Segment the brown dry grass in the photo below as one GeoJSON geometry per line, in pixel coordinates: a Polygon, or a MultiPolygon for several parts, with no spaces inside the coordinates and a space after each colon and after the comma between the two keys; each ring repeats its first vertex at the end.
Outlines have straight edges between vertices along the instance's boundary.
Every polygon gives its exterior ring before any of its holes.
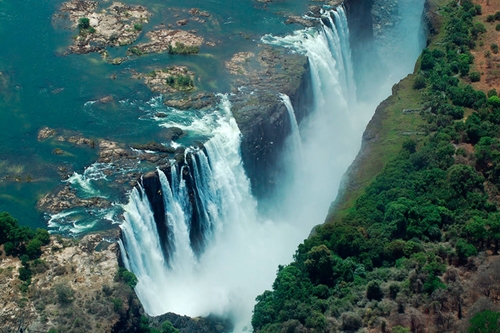
{"type": "Polygon", "coordinates": [[[486,22],[487,15],[493,15],[498,11],[500,11],[500,0],[477,0],[473,2],[482,6],[482,16],[477,16],[475,20],[481,22],[485,25],[487,32],[481,35],[476,44],[476,48],[471,51],[475,58],[473,69],[481,73],[481,82],[471,83],[474,88],[486,92],[492,89],[496,89],[500,92],[500,53],[494,54],[491,50],[490,46],[494,43],[498,45],[500,44],[500,31],[495,30],[496,25],[500,23],[500,21],[486,22]]]}

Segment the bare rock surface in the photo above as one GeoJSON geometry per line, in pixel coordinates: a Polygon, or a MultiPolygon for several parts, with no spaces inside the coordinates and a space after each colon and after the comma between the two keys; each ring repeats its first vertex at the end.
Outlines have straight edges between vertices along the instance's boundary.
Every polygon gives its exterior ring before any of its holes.
{"type": "Polygon", "coordinates": [[[116,280],[118,269],[118,244],[105,242],[102,235],[94,234],[85,236],[79,241],[52,236],[50,244],[43,247],[43,252],[40,258],[29,266],[33,273],[32,281],[24,294],[18,289],[22,282],[19,278],[19,269],[23,266],[18,258],[0,256],[0,332],[46,332],[53,328],[64,331],[77,327],[82,332],[111,332],[126,318],[134,298],[132,289],[116,280]]]}
{"type": "Polygon", "coordinates": [[[38,202],[38,207],[44,211],[51,213],[58,213],[66,209],[77,207],[98,208],[102,208],[109,207],[110,202],[103,198],[99,197],[86,198],[86,199],[78,197],[76,191],[67,184],[63,189],[54,194],[50,193],[41,198],[38,202]]]}
{"type": "Polygon", "coordinates": [[[56,131],[55,130],[48,127],[45,127],[39,130],[37,138],[38,138],[38,141],[42,141],[46,139],[55,135],[56,133],[56,131]]]}
{"type": "MultiPolygon", "coordinates": [[[[150,40],[151,42],[139,44],[133,48],[136,49],[142,54],[149,53],[172,52],[173,48],[177,47],[182,44],[186,47],[200,47],[204,42],[203,37],[197,36],[195,34],[183,30],[159,29],[159,30],[150,31],[146,35],[150,40]]],[[[197,52],[189,52],[193,54],[197,52]]]]}

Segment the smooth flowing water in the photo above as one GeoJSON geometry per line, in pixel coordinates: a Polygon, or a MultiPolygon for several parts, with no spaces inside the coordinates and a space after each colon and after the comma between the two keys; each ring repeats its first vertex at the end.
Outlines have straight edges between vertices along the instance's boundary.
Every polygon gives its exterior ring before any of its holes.
{"type": "MultiPolygon", "coordinates": [[[[38,130],[45,126],[59,130],[70,130],[92,139],[109,139],[129,144],[148,142],[159,137],[158,122],[146,113],[154,106],[149,103],[159,96],[151,93],[141,81],[132,78],[133,72],[149,73],[155,68],[163,68],[173,65],[186,65],[196,73],[197,88],[216,93],[229,91],[227,71],[223,65],[235,52],[252,50],[257,46],[254,41],[270,31],[284,33],[298,27],[283,24],[284,17],[277,12],[301,14],[307,11],[307,3],[301,0],[266,5],[251,1],[215,0],[202,1],[196,0],[177,1],[173,0],[123,0],[128,4],[145,6],[152,14],[150,22],[143,24],[143,33],[135,43],[146,42],[145,32],[161,24],[175,24],[181,15],[188,18],[187,9],[197,8],[210,14],[205,23],[191,21],[182,29],[197,30],[198,35],[215,42],[215,46],[203,45],[197,55],[189,56],[154,54],[133,59],[119,66],[106,63],[99,54],[75,55],[63,55],[78,32],[70,27],[69,22],[54,17],[64,0],[28,0],[24,1],[0,1],[0,39],[3,45],[0,54],[0,211],[9,211],[24,224],[36,227],[45,227],[47,220],[35,208],[37,200],[64,182],[66,173],[83,175],[85,169],[97,159],[97,150],[55,140],[37,141],[38,130]],[[114,99],[106,104],[95,102],[106,95],[114,99]],[[65,154],[53,154],[56,148],[63,150],[65,154]]],[[[127,47],[109,49],[111,56],[124,56],[127,47]]],[[[101,8],[108,7],[112,2],[99,0],[101,8]]],[[[118,193],[109,193],[110,198],[118,193]]]]}

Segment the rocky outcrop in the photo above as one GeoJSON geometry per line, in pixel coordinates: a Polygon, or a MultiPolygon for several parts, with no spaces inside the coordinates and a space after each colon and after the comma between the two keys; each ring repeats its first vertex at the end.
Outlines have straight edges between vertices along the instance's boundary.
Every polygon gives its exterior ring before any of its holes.
{"type": "Polygon", "coordinates": [[[282,173],[281,155],[284,149],[284,142],[290,131],[290,120],[285,106],[279,97],[280,93],[288,95],[293,102],[296,112],[296,116],[299,121],[311,110],[312,100],[312,91],[310,85],[310,76],[307,58],[301,55],[289,53],[284,49],[273,48],[263,46],[254,60],[251,54],[236,54],[227,66],[232,73],[245,73],[245,77],[234,80],[237,84],[245,87],[232,97],[233,109],[233,114],[242,133],[241,152],[244,165],[248,176],[251,181],[253,194],[260,199],[272,196],[282,173]]]}
{"type": "Polygon", "coordinates": [[[1,256],[0,262],[0,332],[47,332],[52,328],[62,332],[76,331],[83,332],[134,332],[138,324],[141,308],[132,289],[117,279],[118,267],[118,247],[116,243],[109,243],[100,235],[95,234],[86,236],[79,241],[52,237],[50,244],[44,247],[41,257],[29,264],[33,275],[31,283],[23,294],[20,289],[22,282],[19,278],[19,269],[23,266],[18,258],[1,256]]]}
{"type": "Polygon", "coordinates": [[[164,69],[156,69],[147,74],[137,73],[132,76],[135,78],[143,80],[150,90],[154,92],[158,92],[164,94],[170,94],[182,91],[187,92],[193,91],[195,89],[194,82],[194,72],[188,70],[187,66],[174,66],[164,69]]]}
{"type": "MultiPolygon", "coordinates": [[[[42,137],[47,133],[52,134],[54,140],[67,141],[82,145],[89,145],[91,141],[93,146],[97,146],[98,152],[98,157],[97,161],[102,167],[100,170],[104,176],[109,177],[113,180],[107,185],[111,188],[116,188],[123,194],[135,185],[140,176],[137,166],[138,161],[142,161],[147,164],[153,169],[157,166],[169,166],[171,159],[176,158],[181,160],[185,157],[183,148],[174,148],[166,146],[154,141],[144,144],[135,144],[130,147],[113,141],[101,139],[99,140],[91,140],[78,135],[67,136],[63,135],[57,135],[58,131],[45,129],[41,129],[42,137]],[[114,172],[119,169],[121,172],[114,172]]],[[[47,194],[38,201],[37,208],[44,212],[55,214],[78,207],[83,207],[89,209],[96,209],[109,208],[111,204],[108,200],[103,197],[98,196],[88,197],[83,197],[72,187],[70,183],[66,184],[47,194]]],[[[60,171],[66,180],[72,175],[62,166],[60,171]]],[[[181,135],[183,133],[173,129],[169,135],[173,137],[181,135]]],[[[61,129],[60,133],[67,133],[61,129]]]]}
{"type": "Polygon", "coordinates": [[[65,185],[63,189],[55,193],[48,193],[38,201],[37,205],[40,210],[54,214],[61,212],[64,210],[77,207],[96,208],[105,208],[110,206],[110,202],[105,199],[100,197],[82,198],[77,195],[76,190],[72,189],[69,185],[65,185]]]}
{"type": "Polygon", "coordinates": [[[168,99],[164,101],[165,105],[181,110],[189,110],[187,109],[195,110],[199,110],[215,106],[216,100],[213,94],[201,92],[196,94],[184,94],[172,96],[168,99]]]}
{"type": "Polygon", "coordinates": [[[146,8],[142,6],[129,6],[119,2],[113,2],[108,8],[98,11],[98,2],[83,0],[74,0],[61,4],[60,13],[67,14],[72,23],[73,27],[79,29],[79,33],[74,39],[73,45],[69,47],[70,52],[81,54],[93,52],[100,52],[109,46],[121,46],[133,43],[138,37],[142,30],[142,24],[148,21],[150,14],[146,8]]]}
{"type": "Polygon", "coordinates": [[[255,57],[255,54],[251,52],[239,52],[235,54],[234,54],[230,61],[225,62],[226,69],[227,68],[231,74],[236,75],[248,75],[247,69],[245,65],[245,63],[249,61],[250,59],[255,57]]]}
{"type": "Polygon", "coordinates": [[[130,54],[140,55],[148,53],[158,53],[162,52],[179,53],[197,53],[198,49],[197,48],[203,44],[204,40],[202,37],[197,36],[193,33],[182,30],[159,29],[161,30],[150,31],[146,35],[150,40],[151,42],[139,44],[128,50],[130,54]]]}

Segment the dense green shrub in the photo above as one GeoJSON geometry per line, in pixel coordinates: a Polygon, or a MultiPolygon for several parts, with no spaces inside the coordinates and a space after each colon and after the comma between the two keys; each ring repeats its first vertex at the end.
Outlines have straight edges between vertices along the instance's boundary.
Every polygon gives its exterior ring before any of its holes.
{"type": "Polygon", "coordinates": [[[469,73],[469,77],[471,81],[472,82],[479,82],[481,77],[480,73],[473,71],[475,72],[471,72],[469,73]]]}
{"type": "Polygon", "coordinates": [[[135,288],[138,282],[138,280],[134,273],[133,273],[129,271],[125,268],[119,268],[117,274],[115,278],[115,280],[119,281],[123,281],[126,284],[132,288],[135,288]]]}
{"type": "Polygon", "coordinates": [[[85,29],[89,29],[90,27],[90,22],[89,18],[83,17],[78,20],[78,28],[81,30],[85,29]]]}
{"type": "Polygon", "coordinates": [[[490,310],[486,310],[476,313],[470,320],[470,326],[468,330],[469,333],[500,333],[500,312],[494,312],[490,310]]]}
{"type": "Polygon", "coordinates": [[[380,301],[383,297],[384,296],[382,290],[378,281],[370,281],[367,285],[366,295],[369,300],[375,300],[380,301]]]}
{"type": "Polygon", "coordinates": [[[177,42],[176,42],[174,47],[171,43],[168,46],[168,53],[171,54],[180,54],[184,55],[189,54],[194,54],[199,52],[199,47],[197,46],[188,46],[183,43],[177,42]]]}
{"type": "Polygon", "coordinates": [[[420,76],[416,76],[413,84],[413,88],[417,90],[418,90],[422,89],[426,87],[426,82],[425,78],[419,75],[420,76]]]}

